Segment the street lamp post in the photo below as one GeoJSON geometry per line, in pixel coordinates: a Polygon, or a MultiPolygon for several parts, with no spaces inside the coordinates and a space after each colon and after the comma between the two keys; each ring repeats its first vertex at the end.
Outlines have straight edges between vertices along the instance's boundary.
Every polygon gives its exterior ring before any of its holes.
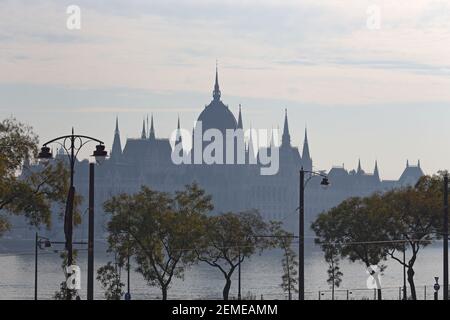
{"type": "Polygon", "coordinates": [[[305,287],[304,284],[304,240],[305,236],[304,223],[304,214],[305,216],[304,207],[304,197],[305,187],[308,182],[312,177],[317,176],[322,177],[321,185],[325,186],[329,186],[328,176],[322,173],[313,171],[308,171],[303,169],[303,166],[300,171],[300,179],[299,183],[300,187],[299,194],[299,300],[304,300],[305,287]],[[311,174],[305,182],[305,173],[311,174]]]}
{"type": "Polygon", "coordinates": [[[444,174],[444,206],[443,229],[443,299],[448,301],[448,290],[449,290],[448,286],[449,282],[448,275],[448,182],[449,184],[448,178],[448,174],[444,174]]]}
{"type": "Polygon", "coordinates": [[[89,167],[89,201],[88,234],[88,264],[87,287],[87,300],[94,300],[94,184],[95,164],[90,162],[89,167]]]}
{"type": "MultiPolygon", "coordinates": [[[[104,142],[95,138],[83,135],[74,135],[74,131],[73,127],[70,135],[61,136],[44,143],[39,154],[38,158],[42,160],[48,160],[52,158],[52,154],[48,145],[54,143],[59,144],[65,151],[69,159],[70,175],[70,186],[66,206],[64,221],[65,245],[68,255],[67,263],[70,267],[73,262],[72,238],[73,234],[73,208],[75,192],[74,181],[74,168],[77,156],[82,147],[89,142],[95,142],[99,143],[94,151],[93,156],[98,160],[106,157],[107,153],[105,150],[104,142]]],[[[70,300],[70,289],[67,289],[69,294],[67,296],[70,300]]]]}

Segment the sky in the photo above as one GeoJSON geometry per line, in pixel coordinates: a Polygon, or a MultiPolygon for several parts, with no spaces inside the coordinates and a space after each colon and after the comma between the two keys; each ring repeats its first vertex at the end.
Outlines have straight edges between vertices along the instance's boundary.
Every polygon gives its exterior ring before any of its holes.
{"type": "MultiPolygon", "coordinates": [[[[306,126],[315,169],[328,169],[336,165],[351,169],[356,168],[359,157],[365,171],[371,172],[377,159],[382,179],[398,179],[408,159],[413,165],[419,158],[424,172],[430,174],[450,166],[450,1],[400,0],[301,0],[121,0],[0,0],[0,118],[12,116],[33,126],[42,142],[70,132],[72,125],[76,132],[100,138],[111,149],[116,116],[118,116],[123,146],[126,139],[140,136],[143,116],[153,114],[157,138],[169,138],[180,115],[182,127],[190,130],[199,114],[211,99],[217,59],[223,101],[236,116],[241,103],[245,128],[282,128],[285,107],[288,111],[292,145],[301,147],[306,126]],[[80,7],[81,29],[67,29],[67,8],[70,4],[80,7]]],[[[86,156],[93,151],[87,148],[82,155],[86,156]]]]}

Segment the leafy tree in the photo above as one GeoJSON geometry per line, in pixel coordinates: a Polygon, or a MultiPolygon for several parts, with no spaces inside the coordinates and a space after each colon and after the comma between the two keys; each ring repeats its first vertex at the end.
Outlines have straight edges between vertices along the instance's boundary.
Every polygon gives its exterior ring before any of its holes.
{"type": "Polygon", "coordinates": [[[208,217],[205,221],[204,226],[204,233],[199,247],[197,248],[196,253],[199,260],[206,263],[212,267],[217,268],[223,275],[225,279],[225,284],[223,290],[223,299],[228,301],[231,284],[231,277],[236,268],[246,259],[270,246],[270,241],[263,237],[258,237],[267,235],[269,226],[263,220],[257,211],[246,211],[248,212],[234,213],[230,212],[215,216],[208,217]]]}
{"type": "Polygon", "coordinates": [[[13,118],[8,118],[0,122],[0,236],[11,227],[7,215],[23,215],[28,221],[30,225],[37,226],[42,224],[51,227],[51,212],[52,204],[58,204],[62,209],[65,203],[69,187],[69,175],[63,163],[57,162],[51,165],[43,166],[38,170],[31,170],[29,166],[30,159],[36,155],[38,138],[33,132],[31,127],[19,122],[13,118]]]}
{"type": "Polygon", "coordinates": [[[405,240],[407,245],[410,249],[411,255],[408,261],[404,264],[402,259],[396,256],[395,252],[403,252],[404,249],[403,244],[390,245],[388,249],[389,256],[407,268],[407,279],[410,286],[412,300],[417,300],[414,278],[415,273],[414,266],[420,249],[425,247],[432,243],[433,238],[441,238],[440,234],[442,226],[442,201],[443,197],[442,188],[443,182],[442,175],[423,176],[415,186],[396,190],[386,193],[383,198],[391,218],[389,222],[390,227],[387,231],[393,241],[405,240]]]}
{"type": "Polygon", "coordinates": [[[117,253],[120,259],[124,259],[129,254],[133,255],[138,265],[136,270],[143,275],[149,285],[156,285],[162,290],[162,299],[166,300],[169,287],[173,278],[183,278],[185,269],[196,261],[196,257],[193,248],[202,234],[203,221],[207,213],[212,210],[211,197],[206,194],[197,184],[187,185],[183,191],[179,191],[173,196],[163,192],[154,191],[146,187],[142,187],[140,192],[132,195],[122,194],[113,197],[104,204],[105,212],[111,214],[111,219],[108,225],[109,234],[108,239],[110,250],[117,253]]]}
{"type": "Polygon", "coordinates": [[[97,271],[97,277],[96,279],[100,282],[102,287],[105,291],[105,298],[108,300],[120,300],[124,293],[123,289],[125,285],[121,280],[121,267],[119,264],[109,261],[107,264],[101,267],[97,271]]]}
{"type": "MultiPolygon", "coordinates": [[[[379,264],[387,258],[386,242],[390,240],[389,236],[386,231],[388,219],[381,194],[375,194],[370,197],[362,198],[356,197],[347,199],[337,206],[324,213],[320,214],[316,220],[312,225],[317,237],[316,242],[326,246],[322,246],[322,250],[326,253],[329,248],[327,244],[332,243],[336,244],[340,256],[348,258],[351,262],[360,261],[367,267],[377,264],[382,271],[386,268],[379,264]]],[[[378,290],[378,298],[381,299],[381,290],[378,290]]]]}
{"type": "MultiPolygon", "coordinates": [[[[319,216],[312,226],[317,236],[317,242],[323,244],[322,249],[326,253],[328,243],[334,243],[340,256],[348,258],[352,261],[360,260],[367,265],[377,264],[389,257],[403,265],[403,260],[397,257],[396,252],[402,252],[409,246],[411,255],[408,261],[404,264],[407,269],[408,281],[410,285],[412,299],[417,299],[414,281],[414,266],[421,248],[428,246],[434,238],[440,238],[442,227],[442,172],[438,175],[422,177],[415,186],[398,189],[381,194],[377,194],[364,198],[351,198],[319,216]]],[[[380,266],[383,271],[385,266],[380,266]]]]}

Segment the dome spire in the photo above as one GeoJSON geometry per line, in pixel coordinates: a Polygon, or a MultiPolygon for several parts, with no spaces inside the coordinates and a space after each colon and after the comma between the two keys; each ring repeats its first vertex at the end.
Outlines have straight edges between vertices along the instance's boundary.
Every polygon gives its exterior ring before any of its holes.
{"type": "Polygon", "coordinates": [[[219,89],[218,72],[218,63],[216,59],[216,72],[215,83],[214,87],[213,96],[214,100],[220,100],[221,94],[220,87],[219,89]]]}

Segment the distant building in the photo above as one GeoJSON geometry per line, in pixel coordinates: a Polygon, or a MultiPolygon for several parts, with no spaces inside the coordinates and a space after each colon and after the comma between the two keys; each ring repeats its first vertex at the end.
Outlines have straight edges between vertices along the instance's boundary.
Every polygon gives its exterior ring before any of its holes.
{"type": "MultiPolygon", "coordinates": [[[[102,210],[102,203],[113,195],[123,192],[130,193],[137,192],[143,184],[160,191],[172,192],[182,189],[184,185],[196,181],[212,196],[216,214],[228,211],[238,211],[257,208],[266,220],[281,220],[291,230],[297,232],[298,216],[299,171],[302,166],[306,170],[312,170],[313,162],[310,152],[307,133],[305,129],[302,152],[291,144],[287,110],[285,113],[280,146],[272,139],[271,143],[278,146],[280,167],[276,175],[260,176],[259,154],[263,150],[254,150],[252,140],[245,142],[245,164],[223,165],[189,164],[175,165],[171,159],[172,147],[168,138],[157,138],[152,114],[150,125],[143,121],[140,137],[127,140],[122,150],[118,119],[116,119],[113,143],[109,159],[96,168],[96,212],[97,234],[104,232],[107,219],[102,210]]],[[[306,226],[308,226],[319,213],[336,205],[350,196],[365,196],[377,192],[415,184],[423,174],[419,163],[415,167],[408,163],[398,181],[381,181],[377,162],[375,162],[373,173],[369,174],[363,171],[360,161],[356,170],[349,171],[342,167],[333,167],[328,173],[331,184],[326,190],[320,186],[320,179],[316,177],[309,181],[306,188],[306,226]]],[[[203,130],[215,128],[223,132],[227,129],[243,128],[241,107],[239,107],[238,120],[222,101],[217,69],[212,101],[203,110],[197,119],[203,123],[203,130]]],[[[88,161],[84,160],[76,164],[75,182],[77,192],[83,195],[87,203],[88,188],[88,161]]],[[[65,155],[60,150],[55,158],[65,159],[65,155]]],[[[181,136],[178,135],[176,143],[181,143],[181,136]]],[[[180,129],[180,120],[178,119],[178,129],[180,129]]]]}

